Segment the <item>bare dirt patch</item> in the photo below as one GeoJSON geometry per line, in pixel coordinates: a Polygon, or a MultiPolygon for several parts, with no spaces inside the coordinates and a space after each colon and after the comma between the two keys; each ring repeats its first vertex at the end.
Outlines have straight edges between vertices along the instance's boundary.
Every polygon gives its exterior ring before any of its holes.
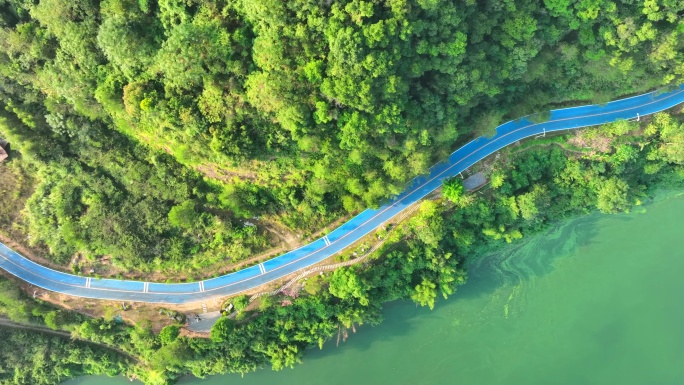
{"type": "Polygon", "coordinates": [[[221,168],[216,165],[212,164],[203,164],[195,167],[197,171],[210,178],[224,182],[230,183],[236,178],[240,180],[247,180],[254,181],[257,177],[256,173],[244,170],[228,170],[221,168]]]}
{"type": "Polygon", "coordinates": [[[595,134],[595,130],[586,129],[577,131],[576,135],[570,137],[568,141],[570,144],[580,148],[596,150],[603,153],[611,152],[613,139],[607,136],[595,134]]]}
{"type": "Polygon", "coordinates": [[[296,233],[286,227],[269,220],[253,219],[248,220],[266,230],[275,238],[273,244],[280,245],[277,247],[284,247],[292,249],[296,249],[302,245],[301,238],[302,238],[301,234],[296,233]]]}

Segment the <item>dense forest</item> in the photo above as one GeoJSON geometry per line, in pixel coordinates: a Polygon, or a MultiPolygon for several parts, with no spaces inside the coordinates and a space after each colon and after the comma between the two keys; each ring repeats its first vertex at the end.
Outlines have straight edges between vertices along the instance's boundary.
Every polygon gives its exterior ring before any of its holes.
{"type": "Polygon", "coordinates": [[[26,226],[33,242],[47,245],[55,262],[65,263],[77,252],[90,258],[108,255],[122,269],[192,271],[223,261],[237,261],[269,246],[262,229],[245,226],[242,218],[260,216],[295,229],[310,230],[345,214],[379,202],[403,189],[404,183],[453,150],[460,141],[490,130],[500,122],[574,100],[602,102],[614,97],[679,82],[684,76],[682,3],[674,0],[604,1],[600,0],[414,1],[331,1],[55,0],[32,1],[0,0],[0,131],[33,167],[38,186],[27,204],[26,226]]]}
{"type": "Polygon", "coordinates": [[[0,276],[0,339],[3,343],[3,348],[0,352],[0,385],[47,385],[56,384],[73,377],[90,374],[116,375],[120,373],[125,373],[135,365],[135,359],[105,345],[87,342],[83,339],[71,340],[70,333],[73,328],[86,320],[84,316],[55,308],[45,303],[31,299],[21,292],[15,283],[0,276]]]}
{"type": "Polygon", "coordinates": [[[0,385],[41,385],[56,384],[73,377],[91,374],[115,375],[126,369],[125,361],[106,349],[79,342],[72,342],[67,338],[49,335],[33,331],[18,331],[0,328],[0,337],[3,342],[3,348],[0,354],[0,385]]]}
{"type": "MultiPolygon", "coordinates": [[[[0,137],[12,142],[11,158],[0,165],[0,235],[37,246],[53,263],[65,266],[77,255],[93,261],[106,256],[123,272],[157,272],[171,278],[180,272],[196,274],[255,255],[271,246],[265,224],[275,224],[308,235],[336,219],[378,203],[404,189],[404,184],[473,136],[488,135],[503,121],[565,105],[595,103],[684,82],[684,3],[678,0],[340,0],[207,0],[0,0],[0,137]]],[[[561,218],[592,212],[619,213],[644,202],[656,187],[684,188],[684,116],[677,110],[638,122],[619,122],[566,137],[547,137],[510,149],[486,170],[490,184],[478,194],[465,194],[458,179],[445,183],[443,200],[424,202],[415,215],[388,234],[388,242],[367,262],[308,280],[302,292],[262,298],[256,307],[240,308],[236,319],[221,318],[208,339],[186,338],[172,324],[156,335],[148,324],[126,325],[107,319],[91,319],[24,296],[12,282],[0,277],[0,314],[14,321],[65,332],[82,341],[70,341],[55,335],[0,329],[0,336],[11,352],[26,352],[20,356],[0,355],[0,384],[53,384],[69,377],[88,373],[136,375],[150,385],[166,384],[188,373],[200,376],[230,372],[246,373],[267,365],[280,369],[300,362],[305,349],[347,334],[356,325],[381,323],[381,303],[402,298],[431,308],[439,296],[448,297],[466,280],[465,261],[548,227],[561,218]]]]}

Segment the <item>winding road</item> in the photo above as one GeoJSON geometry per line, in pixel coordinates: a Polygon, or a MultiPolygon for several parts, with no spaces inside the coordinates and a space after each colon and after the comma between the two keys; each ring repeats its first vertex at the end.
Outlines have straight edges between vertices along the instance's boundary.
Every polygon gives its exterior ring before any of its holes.
{"type": "Polygon", "coordinates": [[[482,159],[511,144],[522,139],[555,131],[568,130],[603,124],[619,120],[632,119],[666,110],[684,102],[684,84],[669,92],[654,92],[615,101],[602,105],[591,105],[553,110],[549,120],[536,124],[525,118],[508,122],[498,127],[496,136],[489,138],[480,137],[463,146],[450,155],[447,160],[432,167],[429,174],[415,178],[403,193],[377,209],[367,209],[330,233],[302,247],[254,266],[226,275],[197,282],[175,284],[83,277],[53,270],[33,262],[0,243],[0,268],[29,283],[47,290],[74,296],[109,300],[180,304],[198,302],[217,297],[229,296],[259,286],[315,264],[346,248],[396,216],[409,206],[439,187],[444,179],[457,175],[482,159]]]}

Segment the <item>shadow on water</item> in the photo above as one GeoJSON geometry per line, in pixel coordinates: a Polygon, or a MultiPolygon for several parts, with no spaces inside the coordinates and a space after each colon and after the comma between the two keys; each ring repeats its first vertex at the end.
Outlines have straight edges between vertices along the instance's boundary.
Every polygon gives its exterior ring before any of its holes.
{"type": "Polygon", "coordinates": [[[340,341],[338,346],[335,338],[327,342],[322,351],[315,347],[308,350],[304,360],[309,362],[321,359],[329,359],[338,355],[343,354],[345,349],[351,349],[362,352],[371,350],[374,345],[388,342],[411,333],[415,325],[426,317],[431,317],[431,311],[428,309],[417,307],[414,303],[402,300],[397,300],[384,305],[382,312],[384,316],[383,323],[375,328],[366,324],[356,328],[356,332],[349,330],[348,341],[340,341]]]}

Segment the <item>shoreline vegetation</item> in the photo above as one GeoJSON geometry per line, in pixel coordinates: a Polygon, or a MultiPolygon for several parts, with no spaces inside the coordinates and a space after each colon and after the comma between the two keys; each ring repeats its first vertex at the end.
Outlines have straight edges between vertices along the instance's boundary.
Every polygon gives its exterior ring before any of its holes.
{"type": "MultiPolygon", "coordinates": [[[[443,198],[422,202],[416,214],[389,234],[385,245],[369,258],[369,264],[341,268],[306,280],[299,289],[261,298],[250,307],[243,301],[234,319],[222,317],[213,328],[210,340],[179,336],[178,326],[167,326],[157,336],[144,324],[131,326],[104,319],[90,319],[31,300],[9,281],[3,280],[0,312],[11,314],[14,321],[41,323],[58,330],[66,330],[81,338],[117,347],[140,360],[139,365],[132,365],[119,355],[108,356],[107,365],[77,367],[70,374],[102,374],[125,373],[151,384],[163,384],[187,374],[201,376],[231,372],[247,373],[269,364],[275,371],[300,363],[307,348],[346,339],[355,328],[364,325],[379,325],[382,321],[382,303],[399,299],[410,299],[422,306],[433,307],[439,297],[449,297],[466,280],[465,263],[509,243],[514,243],[525,235],[536,234],[561,220],[594,212],[615,213],[627,211],[647,200],[660,188],[684,190],[684,114],[661,113],[641,122],[623,121],[583,130],[572,135],[527,141],[521,145],[522,151],[512,147],[505,149],[500,157],[485,161],[489,184],[475,194],[464,194],[458,179],[448,180],[443,188],[443,198]],[[14,293],[14,303],[6,298],[9,291],[14,293]]],[[[39,339],[36,344],[48,343],[39,339]]]]}
{"type": "MultiPolygon", "coordinates": [[[[0,232],[56,267],[113,276],[188,279],[214,272],[215,266],[240,263],[266,251],[294,243],[349,214],[373,206],[403,190],[403,184],[471,138],[490,134],[500,123],[536,112],[540,120],[550,108],[571,101],[604,103],[617,97],[684,83],[684,4],[675,1],[531,0],[492,1],[358,0],[207,0],[0,0],[0,138],[10,141],[10,157],[0,164],[0,232]]],[[[445,199],[423,202],[417,213],[389,234],[387,242],[364,265],[346,267],[307,279],[302,289],[260,298],[249,306],[243,297],[236,301],[236,318],[220,318],[208,339],[187,337],[177,324],[167,325],[158,333],[150,320],[130,325],[111,317],[92,318],[31,298],[13,281],[0,277],[0,314],[16,322],[42,325],[121,350],[140,360],[136,365],[114,351],[53,336],[38,336],[22,343],[23,332],[1,329],[7,346],[0,361],[0,385],[54,384],[78,375],[123,373],[152,385],[170,384],[183,375],[203,376],[231,372],[246,373],[268,365],[278,370],[301,362],[305,349],[345,337],[358,326],[380,324],[382,302],[406,298],[432,308],[439,297],[449,297],[466,280],[465,261],[565,218],[593,211],[622,212],[642,203],[656,187],[684,188],[684,119],[679,111],[670,111],[639,122],[621,122],[581,131],[567,138],[523,142],[520,152],[511,147],[479,164],[491,183],[476,194],[464,194],[453,180],[444,187],[445,199]]]]}

